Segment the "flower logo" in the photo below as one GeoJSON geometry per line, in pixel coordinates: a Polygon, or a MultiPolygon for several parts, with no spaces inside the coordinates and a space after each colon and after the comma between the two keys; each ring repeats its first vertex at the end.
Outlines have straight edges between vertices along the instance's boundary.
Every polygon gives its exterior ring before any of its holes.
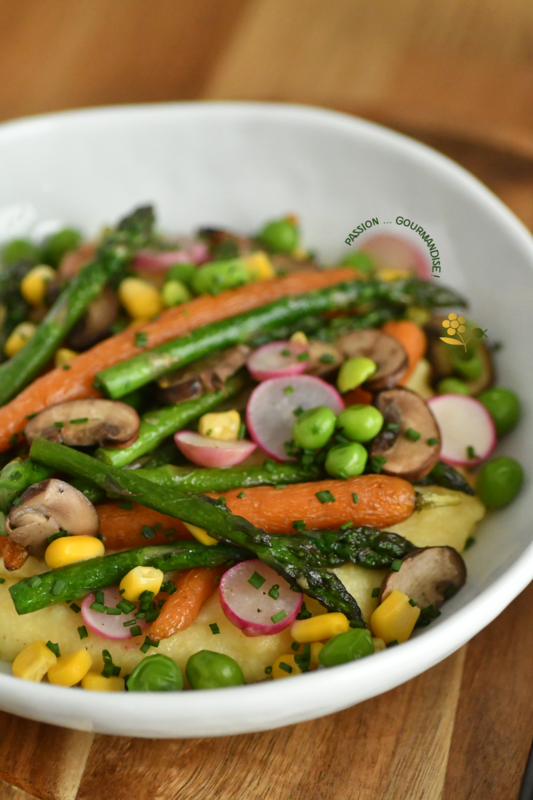
{"type": "Polygon", "coordinates": [[[453,312],[448,315],[448,319],[442,321],[442,325],[446,330],[450,337],[457,336],[457,338],[439,337],[444,343],[455,345],[464,346],[465,352],[467,351],[467,344],[472,339],[479,340],[486,336],[486,329],[485,331],[477,327],[472,330],[469,338],[465,341],[462,335],[467,329],[465,324],[467,320],[462,316],[458,316],[453,312]]]}

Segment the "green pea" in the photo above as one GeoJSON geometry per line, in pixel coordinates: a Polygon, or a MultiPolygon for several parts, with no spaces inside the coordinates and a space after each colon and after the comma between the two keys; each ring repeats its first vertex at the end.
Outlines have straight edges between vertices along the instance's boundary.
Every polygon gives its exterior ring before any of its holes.
{"type": "Polygon", "coordinates": [[[202,650],[189,657],[186,667],[186,675],[192,689],[212,689],[243,685],[245,681],[242,671],[238,663],[232,657],[208,650],[202,650]]]}
{"type": "Polygon", "coordinates": [[[368,630],[360,628],[354,628],[344,633],[338,634],[328,641],[320,651],[319,660],[322,665],[329,667],[338,665],[359,659],[374,653],[374,646],[370,632],[368,630]]]}
{"type": "Polygon", "coordinates": [[[168,656],[161,654],[154,654],[143,659],[134,669],[127,680],[127,687],[128,691],[180,691],[183,687],[183,677],[179,666],[168,656]]]}
{"type": "Polygon", "coordinates": [[[496,428],[497,434],[500,436],[511,430],[518,422],[521,412],[519,399],[513,391],[502,387],[494,387],[480,393],[477,399],[485,406],[493,420],[496,428]]]}
{"type": "Polygon", "coordinates": [[[377,366],[375,362],[368,358],[364,357],[354,357],[346,360],[340,368],[337,380],[337,387],[342,394],[355,388],[363,383],[376,372],[377,366]]]}
{"type": "Polygon", "coordinates": [[[41,249],[41,261],[54,267],[58,267],[64,255],[69,251],[76,249],[82,241],[82,237],[79,231],[70,228],[66,228],[46,238],[41,249]]]}
{"type": "Polygon", "coordinates": [[[485,463],[479,472],[476,484],[476,490],[480,498],[486,507],[490,509],[500,508],[510,503],[518,493],[522,485],[524,477],[522,466],[513,458],[506,456],[501,456],[485,463]]]}
{"type": "Polygon", "coordinates": [[[31,241],[24,239],[16,239],[5,244],[2,250],[1,257],[2,262],[6,265],[11,265],[24,260],[36,264],[40,262],[40,253],[37,247],[31,241]]]}
{"type": "Polygon", "coordinates": [[[482,376],[485,369],[485,363],[480,354],[476,351],[469,353],[454,353],[450,358],[455,371],[462,377],[468,380],[477,380],[482,376]]]}
{"type": "Polygon", "coordinates": [[[189,301],[192,299],[192,294],[185,284],[178,280],[172,280],[165,283],[162,290],[162,298],[165,305],[168,308],[176,306],[189,301]]]}
{"type": "Polygon", "coordinates": [[[195,273],[197,268],[194,263],[180,263],[171,266],[165,274],[165,281],[169,281],[176,280],[186,284],[190,283],[195,273]]]}
{"type": "Polygon", "coordinates": [[[454,394],[469,395],[470,391],[465,382],[457,378],[450,377],[441,380],[436,387],[438,394],[447,394],[449,393],[454,394]]]}
{"type": "Polygon", "coordinates": [[[298,247],[299,241],[299,235],[297,227],[290,219],[285,219],[276,220],[269,222],[262,228],[257,238],[265,248],[271,252],[289,253],[293,251],[298,247]]]}
{"type": "Polygon", "coordinates": [[[384,419],[382,413],[376,408],[372,406],[362,404],[351,406],[342,411],[337,418],[337,428],[341,430],[349,439],[359,442],[367,442],[376,436],[380,431],[383,425],[384,419]]]}
{"type": "Polygon", "coordinates": [[[308,410],[299,415],[293,427],[292,434],[296,445],[304,449],[314,450],[323,447],[327,442],[335,429],[336,417],[332,410],[325,406],[320,406],[308,410]]]}
{"type": "Polygon", "coordinates": [[[191,280],[191,286],[196,294],[208,294],[217,295],[221,292],[228,289],[237,287],[250,282],[251,278],[243,259],[231,259],[226,261],[213,262],[197,268],[191,280]]]}
{"type": "Polygon", "coordinates": [[[361,475],[365,468],[368,456],[367,450],[359,442],[354,442],[349,444],[340,444],[336,445],[330,449],[327,455],[325,463],[325,469],[330,476],[338,478],[345,478],[361,475]]]}
{"type": "Polygon", "coordinates": [[[359,271],[368,275],[373,275],[376,271],[375,265],[372,258],[365,252],[360,251],[346,255],[340,262],[340,266],[349,266],[359,271]]]}

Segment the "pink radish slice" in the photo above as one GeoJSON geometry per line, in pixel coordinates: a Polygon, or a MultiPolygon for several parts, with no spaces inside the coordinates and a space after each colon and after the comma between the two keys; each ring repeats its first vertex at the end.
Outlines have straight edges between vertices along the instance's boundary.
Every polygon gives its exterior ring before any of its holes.
{"type": "Polygon", "coordinates": [[[393,235],[382,234],[366,238],[360,249],[371,256],[378,270],[393,269],[408,272],[415,272],[421,279],[429,279],[431,274],[428,260],[420,249],[405,238],[393,235]]]}
{"type": "Polygon", "coordinates": [[[307,366],[307,360],[301,359],[308,351],[304,344],[287,341],[276,341],[260,347],[251,354],[247,361],[247,367],[253,378],[257,381],[261,381],[272,378],[301,374],[307,366]],[[301,360],[297,360],[300,355],[301,360]]]}
{"type": "Polygon", "coordinates": [[[137,253],[133,263],[133,268],[156,272],[165,272],[171,265],[182,263],[191,263],[200,264],[205,262],[209,256],[208,247],[202,242],[193,242],[189,246],[174,250],[157,251],[139,250],[137,253]]]}
{"type": "Polygon", "coordinates": [[[441,459],[447,463],[468,466],[476,465],[488,457],[496,444],[496,431],[493,421],[485,407],[476,398],[455,394],[443,394],[429,399],[427,403],[437,422],[441,432],[442,445],[441,450],[441,459]],[[469,447],[473,448],[474,458],[468,455],[469,447]]]}
{"type": "Polygon", "coordinates": [[[240,463],[250,455],[256,448],[256,444],[247,440],[225,441],[215,439],[187,430],[175,434],[174,439],[177,446],[187,459],[200,466],[207,467],[221,468],[234,466],[240,463]]]}
{"type": "Polygon", "coordinates": [[[246,417],[248,429],[253,440],[270,456],[281,461],[295,460],[287,456],[284,444],[292,439],[292,429],[296,419],[294,411],[299,408],[306,410],[320,406],[327,406],[337,415],[344,409],[344,403],[340,395],[330,384],[319,378],[308,375],[297,375],[290,377],[280,377],[267,380],[259,384],[249,398],[246,417]]]}
{"type": "MultiPolygon", "coordinates": [[[[89,608],[95,601],[95,594],[91,593],[82,601],[81,612],[84,623],[90,630],[108,639],[119,640],[131,638],[131,627],[124,627],[124,623],[132,620],[143,629],[147,626],[144,620],[136,620],[134,615],[138,609],[128,614],[112,615],[89,608]]],[[[119,591],[119,586],[104,588],[104,606],[114,608],[123,598],[119,591]]]]}
{"type": "Polygon", "coordinates": [[[303,597],[301,593],[292,591],[288,582],[258,558],[238,564],[226,571],[220,580],[219,591],[221,606],[226,616],[232,624],[241,629],[247,637],[276,634],[287,627],[292,623],[300,609],[303,597]],[[271,590],[274,597],[268,595],[271,590]]]}

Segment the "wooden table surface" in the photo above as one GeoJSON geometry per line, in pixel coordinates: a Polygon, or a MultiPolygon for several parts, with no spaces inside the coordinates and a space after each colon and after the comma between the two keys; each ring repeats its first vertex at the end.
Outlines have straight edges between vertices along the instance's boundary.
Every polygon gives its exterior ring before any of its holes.
{"type": "MultiPolygon", "coordinates": [[[[67,0],[0,0],[0,119],[87,105],[193,99],[236,99],[302,102],[340,109],[383,122],[432,144],[473,171],[533,230],[533,6],[526,0],[309,0],[67,0]]],[[[122,800],[264,800],[349,800],[516,800],[533,733],[533,627],[530,622],[533,589],[530,585],[499,618],[461,650],[425,674],[380,697],[323,719],[262,734],[198,740],[140,740],[85,734],[30,722],[0,712],[0,800],[122,800]]]]}

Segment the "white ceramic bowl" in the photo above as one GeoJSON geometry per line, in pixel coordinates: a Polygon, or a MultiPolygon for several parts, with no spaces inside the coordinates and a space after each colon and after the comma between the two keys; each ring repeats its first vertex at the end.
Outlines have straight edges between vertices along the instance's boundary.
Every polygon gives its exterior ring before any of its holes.
{"type": "MultiPolygon", "coordinates": [[[[187,231],[198,225],[213,223],[251,231],[267,219],[292,210],[302,215],[305,243],[326,257],[338,257],[349,250],[343,241],[359,223],[377,216],[381,231],[395,231],[398,214],[418,223],[431,234],[441,253],[442,281],[463,289],[472,301],[473,317],[496,339],[505,342],[497,361],[501,384],[516,388],[526,408],[520,427],[506,439],[500,450],[518,457],[529,475],[533,474],[532,386],[528,321],[533,303],[533,240],[521,223],[480,183],[460,167],[425,146],[373,124],[328,111],[293,106],[212,103],[125,107],[67,113],[9,123],[0,127],[0,239],[47,227],[54,219],[77,224],[90,233],[142,202],[154,202],[163,227],[170,231],[187,231]]],[[[217,691],[174,694],[99,694],[12,679],[6,664],[0,677],[0,708],[26,717],[82,730],[147,737],[215,736],[257,731],[307,720],[345,708],[397,686],[453,653],[499,614],[533,577],[532,519],[533,497],[527,486],[511,508],[491,515],[481,526],[476,546],[465,554],[470,576],[466,587],[444,607],[442,617],[408,643],[358,662],[285,680],[217,691]]]]}

